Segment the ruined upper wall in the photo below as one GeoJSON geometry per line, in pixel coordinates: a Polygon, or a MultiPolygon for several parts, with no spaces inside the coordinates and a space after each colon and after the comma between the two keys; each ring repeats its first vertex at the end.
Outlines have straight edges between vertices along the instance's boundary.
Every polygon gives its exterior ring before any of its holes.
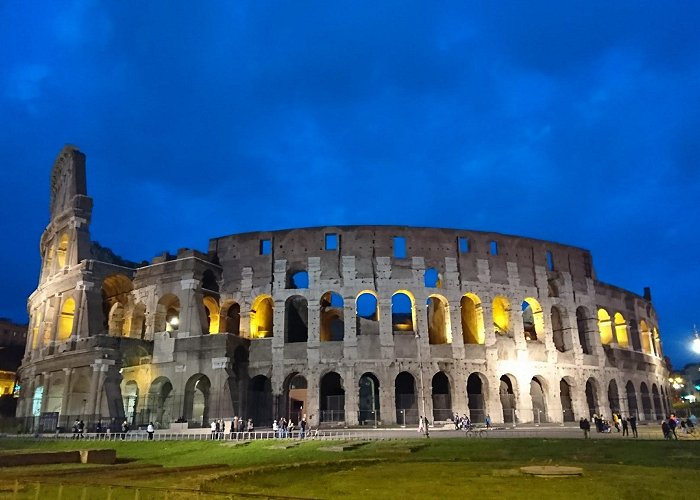
{"type": "Polygon", "coordinates": [[[210,240],[209,253],[217,257],[224,270],[224,282],[234,284],[240,282],[242,269],[247,266],[253,269],[254,287],[271,281],[275,260],[287,260],[287,271],[306,270],[309,257],[320,257],[321,271],[325,279],[340,278],[342,256],[354,256],[358,279],[374,277],[377,257],[391,257],[392,274],[398,277],[402,271],[411,273],[411,257],[424,257],[426,268],[433,268],[445,273],[445,258],[455,259],[463,281],[477,281],[478,260],[488,260],[492,282],[508,284],[507,262],[517,263],[521,285],[535,286],[535,265],[571,274],[574,288],[583,291],[587,289],[586,279],[595,277],[590,252],[584,249],[541,240],[479,231],[398,226],[329,226],[231,235],[210,240]],[[405,258],[395,257],[394,237],[405,238],[405,258]],[[337,236],[337,249],[326,250],[326,239],[329,234],[337,236]],[[269,242],[269,253],[262,252],[262,247],[269,242]],[[492,242],[496,242],[497,252],[492,253],[492,242]],[[551,267],[548,261],[547,252],[551,253],[551,267]]]}

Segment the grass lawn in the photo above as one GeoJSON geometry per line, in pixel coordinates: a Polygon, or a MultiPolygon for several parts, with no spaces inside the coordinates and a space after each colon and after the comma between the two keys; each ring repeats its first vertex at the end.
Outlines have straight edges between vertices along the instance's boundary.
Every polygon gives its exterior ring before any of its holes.
{"type": "Polygon", "coordinates": [[[308,441],[286,449],[271,449],[281,441],[256,442],[241,446],[218,442],[187,442],[165,441],[143,442],[90,442],[23,440],[0,440],[0,453],[21,449],[59,450],[113,447],[124,463],[113,466],[62,465],[0,468],[0,498],[11,498],[16,478],[24,488],[16,498],[36,498],[35,483],[40,482],[39,499],[57,498],[59,482],[63,498],[81,498],[83,485],[89,485],[84,498],[135,498],[135,487],[140,487],[139,499],[165,498],[164,492],[154,488],[169,488],[168,498],[194,498],[199,491],[202,499],[223,498],[216,493],[285,496],[311,498],[496,498],[623,499],[700,498],[700,442],[538,439],[456,439],[376,441],[366,443],[350,451],[332,451],[325,448],[342,444],[328,441],[308,441]],[[584,468],[584,476],[565,478],[539,478],[520,474],[519,468],[527,465],[570,465],[584,468]]]}

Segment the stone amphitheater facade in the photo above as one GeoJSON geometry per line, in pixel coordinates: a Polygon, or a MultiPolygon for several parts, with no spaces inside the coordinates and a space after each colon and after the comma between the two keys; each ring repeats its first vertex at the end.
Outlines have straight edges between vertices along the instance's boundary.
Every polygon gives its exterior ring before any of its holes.
{"type": "Polygon", "coordinates": [[[64,426],[78,416],[89,422],[130,420],[134,425],[154,420],[160,425],[205,425],[214,418],[244,417],[264,426],[282,415],[295,421],[304,414],[313,426],[414,423],[420,414],[440,422],[459,412],[481,422],[489,414],[493,422],[564,422],[597,413],[637,414],[640,420],[660,419],[669,409],[668,371],[663,360],[657,320],[648,290],[641,296],[597,280],[588,250],[541,240],[478,231],[397,226],[322,227],[239,234],[211,239],[207,252],[185,249],[138,264],[127,262],[89,239],[92,199],[87,196],[84,154],[66,145],[53,166],[51,186],[51,220],[41,239],[42,271],[38,287],[28,300],[30,326],[25,357],[20,371],[21,396],[17,415],[35,423],[48,414],[64,426]]]}

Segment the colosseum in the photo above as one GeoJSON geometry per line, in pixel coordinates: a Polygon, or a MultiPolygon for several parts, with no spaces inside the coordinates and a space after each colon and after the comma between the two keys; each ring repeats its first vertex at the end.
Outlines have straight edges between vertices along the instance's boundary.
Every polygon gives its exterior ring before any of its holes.
{"type": "Polygon", "coordinates": [[[390,425],[415,423],[420,415],[443,422],[454,413],[508,424],[573,421],[596,413],[637,414],[640,420],[656,420],[669,410],[668,376],[649,288],[641,296],[598,280],[588,250],[546,241],[479,231],[398,226],[333,226],[238,234],[211,239],[206,251],[184,249],[139,263],[129,262],[89,239],[92,199],[87,196],[85,155],[68,145],[60,153],[51,172],[50,221],[41,238],[42,270],[37,288],[28,299],[30,329],[20,374],[21,388],[18,415],[36,427],[66,426],[78,416],[91,424],[127,420],[136,426],[152,420],[161,427],[202,426],[216,418],[250,417],[260,427],[283,415],[295,421],[304,413],[312,425],[390,425]]]}

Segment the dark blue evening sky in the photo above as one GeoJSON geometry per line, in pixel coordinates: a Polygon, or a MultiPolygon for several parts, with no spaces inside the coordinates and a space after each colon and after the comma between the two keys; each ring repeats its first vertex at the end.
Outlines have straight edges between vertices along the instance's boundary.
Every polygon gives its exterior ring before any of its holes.
{"type": "Polygon", "coordinates": [[[644,286],[651,286],[666,352],[678,366],[697,358],[687,349],[694,323],[700,324],[700,208],[700,3],[691,1],[481,2],[342,2],[43,1],[1,0],[0,5],[0,168],[3,278],[0,287],[0,315],[26,322],[25,300],[36,286],[39,269],[38,241],[48,220],[49,172],[63,143],[74,143],[88,156],[88,193],[95,199],[92,238],[132,261],[182,247],[206,250],[208,238],[243,231],[338,224],[397,224],[489,230],[557,241],[591,249],[599,279],[641,294],[644,286]]]}

